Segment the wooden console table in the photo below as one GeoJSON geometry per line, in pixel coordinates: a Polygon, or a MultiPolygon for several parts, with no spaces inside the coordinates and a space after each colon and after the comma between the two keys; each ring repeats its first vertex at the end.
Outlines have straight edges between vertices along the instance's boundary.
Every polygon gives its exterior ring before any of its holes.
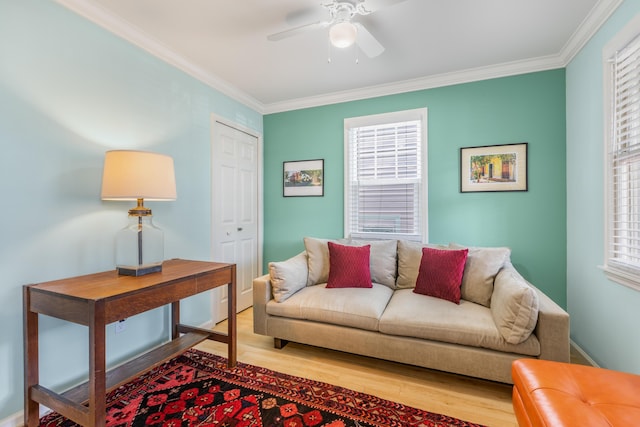
{"type": "Polygon", "coordinates": [[[104,426],[106,417],[106,394],[130,379],[176,356],[205,339],[211,339],[228,344],[228,366],[233,367],[236,363],[236,265],[232,264],[174,259],[164,262],[162,272],[137,277],[117,275],[116,270],[27,286],[23,287],[24,353],[24,417],[26,427],[35,427],[39,425],[39,404],[43,404],[75,422],[85,426],[104,426]],[[38,346],[38,314],[43,314],[87,326],[89,334],[89,377],[88,382],[60,394],[39,385],[38,346]],[[166,304],[171,304],[171,341],[107,373],[105,351],[106,325],[166,304]],[[228,285],[228,330],[226,334],[180,324],[180,300],[223,285],[228,285]]]}

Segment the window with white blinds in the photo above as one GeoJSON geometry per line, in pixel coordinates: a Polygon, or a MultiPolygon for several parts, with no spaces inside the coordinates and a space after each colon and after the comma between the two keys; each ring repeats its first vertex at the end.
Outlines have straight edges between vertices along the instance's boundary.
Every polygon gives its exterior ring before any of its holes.
{"type": "Polygon", "coordinates": [[[357,238],[399,238],[426,241],[426,200],[427,196],[426,175],[426,109],[422,109],[349,119],[345,121],[345,236],[357,238]]]}
{"type": "Polygon", "coordinates": [[[640,37],[636,36],[633,40],[614,53],[609,60],[609,84],[608,109],[610,110],[608,120],[608,171],[607,176],[608,228],[607,232],[608,248],[605,269],[613,280],[640,289],[640,37]]]}

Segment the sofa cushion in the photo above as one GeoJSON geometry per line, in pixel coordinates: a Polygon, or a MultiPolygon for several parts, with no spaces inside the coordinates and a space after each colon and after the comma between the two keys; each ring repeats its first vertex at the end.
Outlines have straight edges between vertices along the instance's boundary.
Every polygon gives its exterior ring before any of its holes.
{"type": "Polygon", "coordinates": [[[287,260],[280,262],[270,262],[268,265],[273,295],[276,302],[283,302],[293,294],[306,286],[308,273],[307,262],[307,255],[303,252],[287,260]]]}
{"type": "Polygon", "coordinates": [[[381,284],[373,283],[372,288],[368,289],[356,288],[327,288],[323,285],[308,286],[293,295],[282,303],[277,303],[273,300],[267,303],[267,313],[271,315],[322,322],[369,330],[377,331],[379,320],[393,294],[391,289],[381,284]]]}
{"type": "Polygon", "coordinates": [[[370,245],[360,246],[350,246],[342,245],[332,242],[328,242],[330,267],[326,288],[343,288],[347,287],[368,288],[372,287],[370,268],[370,245]]]}
{"type": "MultiPolygon", "coordinates": [[[[510,257],[510,249],[505,247],[468,247],[469,251],[461,286],[461,295],[463,299],[489,307],[493,290],[494,278],[510,257]]],[[[451,242],[450,247],[454,249],[462,249],[466,247],[451,242]]]]}
{"type": "Polygon", "coordinates": [[[380,283],[393,289],[396,287],[397,263],[397,240],[352,240],[348,243],[355,246],[370,245],[370,268],[371,280],[376,283],[380,283]]]}
{"type": "Polygon", "coordinates": [[[401,289],[411,288],[415,287],[419,271],[420,264],[422,257],[422,247],[429,247],[437,249],[449,249],[449,247],[444,245],[424,244],[417,242],[402,240],[397,241],[398,273],[397,274],[396,288],[401,289]]]}
{"type": "Polygon", "coordinates": [[[415,288],[414,293],[426,295],[444,299],[459,305],[461,293],[460,287],[468,250],[442,250],[425,247],[422,250],[422,256],[415,288]]]}
{"type": "Polygon", "coordinates": [[[496,277],[491,303],[491,313],[498,329],[506,341],[512,344],[518,344],[526,340],[531,334],[537,323],[539,304],[537,293],[509,263],[496,277]]]}
{"type": "MultiPolygon", "coordinates": [[[[467,301],[461,300],[459,305],[453,305],[447,301],[429,296],[416,294],[410,289],[400,289],[395,291],[380,320],[379,328],[380,332],[392,335],[405,336],[484,348],[530,356],[538,356],[540,352],[540,344],[535,335],[531,335],[524,341],[517,345],[509,343],[502,337],[495,324],[490,309],[481,305],[467,301]]],[[[292,300],[295,296],[284,303],[292,300]]]]}

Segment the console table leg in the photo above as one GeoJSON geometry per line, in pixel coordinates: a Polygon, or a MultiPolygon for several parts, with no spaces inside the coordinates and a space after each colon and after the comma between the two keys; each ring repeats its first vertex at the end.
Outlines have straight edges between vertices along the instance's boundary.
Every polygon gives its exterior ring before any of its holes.
{"type": "Polygon", "coordinates": [[[106,358],[105,354],[106,346],[105,341],[106,335],[105,312],[104,303],[100,301],[93,304],[89,327],[89,412],[89,425],[97,427],[105,426],[106,421],[106,358]]]}
{"type": "Polygon", "coordinates": [[[236,296],[237,292],[236,279],[236,265],[234,264],[232,268],[232,281],[228,285],[228,339],[228,367],[236,367],[237,355],[236,338],[237,334],[236,313],[236,296]]]}
{"type": "Polygon", "coordinates": [[[178,338],[180,334],[179,335],[178,325],[180,321],[180,301],[174,301],[171,305],[171,338],[174,340],[178,338]]]}
{"type": "Polygon", "coordinates": [[[38,339],[38,314],[31,311],[29,306],[31,306],[29,289],[25,286],[23,289],[23,323],[24,345],[24,422],[26,427],[37,427],[39,424],[39,403],[31,400],[31,387],[39,384],[39,373],[38,360],[39,356],[38,339]]]}

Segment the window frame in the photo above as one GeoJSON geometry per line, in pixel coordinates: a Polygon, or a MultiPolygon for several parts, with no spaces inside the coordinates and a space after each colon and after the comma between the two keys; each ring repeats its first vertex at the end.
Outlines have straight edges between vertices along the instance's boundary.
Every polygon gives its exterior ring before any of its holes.
{"type": "Polygon", "coordinates": [[[428,143],[427,124],[428,112],[427,107],[407,110],[348,118],[344,118],[344,217],[344,237],[358,239],[403,239],[419,241],[424,243],[428,242],[428,169],[427,165],[428,155],[428,143]],[[419,225],[420,229],[418,235],[410,235],[399,233],[354,232],[351,228],[351,196],[350,173],[351,158],[350,141],[350,130],[354,128],[403,122],[419,120],[421,136],[420,141],[420,172],[419,195],[419,225]]]}
{"type": "Polygon", "coordinates": [[[612,256],[612,232],[614,217],[614,204],[615,196],[613,186],[613,166],[614,127],[615,117],[614,106],[615,94],[613,63],[616,53],[626,47],[640,36],[640,15],[637,15],[607,43],[602,52],[603,72],[604,137],[604,200],[605,204],[604,213],[604,262],[601,267],[609,280],[636,290],[640,290],[640,268],[625,267],[623,263],[616,262],[612,256]]]}

